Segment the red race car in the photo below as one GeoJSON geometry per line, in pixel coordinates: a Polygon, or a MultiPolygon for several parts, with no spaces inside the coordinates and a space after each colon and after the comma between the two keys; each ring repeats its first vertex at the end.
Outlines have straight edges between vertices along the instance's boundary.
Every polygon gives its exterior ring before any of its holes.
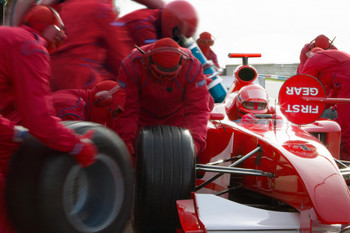
{"type": "MultiPolygon", "coordinates": [[[[195,157],[193,150],[193,143],[187,130],[171,126],[156,126],[143,129],[138,138],[136,157],[136,189],[133,222],[136,232],[226,232],[345,232],[350,221],[350,195],[347,183],[349,176],[349,161],[339,161],[340,128],[336,121],[320,118],[327,102],[350,102],[343,99],[327,99],[322,86],[317,79],[304,75],[293,76],[285,82],[279,91],[279,104],[262,113],[263,105],[255,104],[249,117],[233,118],[236,113],[233,106],[241,90],[251,85],[257,76],[256,69],[246,63],[235,70],[236,79],[223,102],[215,105],[208,126],[207,146],[205,151],[195,157]]],[[[250,54],[239,54],[247,59],[250,54]]],[[[238,99],[246,98],[241,94],[238,99]]]]}

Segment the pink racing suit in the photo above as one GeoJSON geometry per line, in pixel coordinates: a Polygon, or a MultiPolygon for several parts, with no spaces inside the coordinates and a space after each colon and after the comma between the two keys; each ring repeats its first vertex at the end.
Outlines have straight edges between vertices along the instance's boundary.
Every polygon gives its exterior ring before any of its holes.
{"type": "MultiPolygon", "coordinates": [[[[200,152],[204,150],[206,145],[207,125],[210,113],[209,103],[210,97],[205,78],[203,74],[202,67],[198,60],[193,57],[188,49],[182,48],[180,49],[188,54],[188,58],[183,58],[184,61],[178,75],[173,79],[158,79],[143,65],[143,56],[140,52],[136,50],[125,59],[123,60],[121,69],[118,75],[118,81],[121,87],[125,88],[126,94],[125,112],[121,116],[119,120],[120,135],[127,145],[134,142],[136,136],[139,129],[144,126],[153,125],[169,125],[181,127],[188,129],[191,133],[196,147],[196,152],[200,152]]],[[[148,45],[141,47],[145,51],[149,50],[152,45],[148,45]]]]}
{"type": "Polygon", "coordinates": [[[50,86],[53,91],[65,89],[87,89],[93,86],[100,81],[108,79],[116,80],[121,60],[128,55],[130,51],[129,47],[125,43],[124,39],[129,37],[124,34],[116,21],[117,16],[110,1],[94,0],[67,0],[59,5],[57,8],[65,25],[68,38],[63,45],[53,52],[51,57],[52,63],[52,79],[50,82],[50,86]]]}
{"type": "Polygon", "coordinates": [[[3,233],[14,232],[10,222],[6,218],[7,213],[4,201],[4,193],[6,178],[8,171],[9,163],[9,159],[18,145],[13,142],[14,123],[5,118],[13,112],[17,110],[23,126],[29,129],[30,133],[46,145],[51,148],[65,152],[71,152],[80,141],[79,137],[70,130],[59,123],[59,119],[48,115],[52,111],[50,98],[48,98],[49,90],[48,82],[50,75],[50,62],[48,53],[44,46],[45,41],[30,28],[26,26],[19,27],[0,27],[0,110],[2,117],[0,115],[0,220],[0,228],[3,233]]]}
{"type": "MultiPolygon", "coordinates": [[[[337,50],[324,50],[316,53],[307,60],[301,73],[304,74],[308,74],[319,79],[325,88],[328,97],[339,98],[350,98],[350,54],[337,50]]],[[[350,122],[347,117],[350,113],[350,104],[337,104],[337,108],[338,118],[336,119],[341,128],[341,159],[350,160],[350,122]]]]}

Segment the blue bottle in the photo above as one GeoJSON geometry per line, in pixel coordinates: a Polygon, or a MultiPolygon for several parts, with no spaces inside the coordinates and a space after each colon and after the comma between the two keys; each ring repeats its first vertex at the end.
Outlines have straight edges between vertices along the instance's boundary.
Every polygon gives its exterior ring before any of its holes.
{"type": "Polygon", "coordinates": [[[225,99],[227,92],[223,84],[222,83],[222,79],[219,75],[219,73],[215,68],[214,70],[214,65],[212,61],[208,61],[200,49],[195,41],[191,38],[186,38],[184,42],[184,47],[188,48],[196,58],[200,61],[203,67],[203,72],[208,75],[211,80],[212,78],[212,82],[208,84],[208,88],[211,95],[216,103],[221,103],[225,99]]]}

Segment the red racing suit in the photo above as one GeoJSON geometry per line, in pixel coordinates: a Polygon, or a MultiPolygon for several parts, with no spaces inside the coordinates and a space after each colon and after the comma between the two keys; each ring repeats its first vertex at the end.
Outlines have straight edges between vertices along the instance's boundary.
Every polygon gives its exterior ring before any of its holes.
{"type": "Polygon", "coordinates": [[[91,109],[89,100],[88,99],[88,90],[84,90],[80,89],[79,90],[71,89],[66,89],[68,90],[63,90],[55,92],[51,94],[53,104],[55,111],[55,115],[63,120],[72,120],[85,121],[89,121],[91,109]]]}
{"type": "Polygon", "coordinates": [[[105,109],[101,109],[102,112],[98,112],[99,108],[95,108],[95,114],[99,114],[101,117],[94,117],[102,120],[97,122],[91,117],[92,113],[92,104],[88,97],[88,90],[84,90],[80,89],[79,90],[73,89],[66,89],[68,90],[63,90],[55,92],[51,94],[53,105],[55,109],[55,115],[63,120],[86,121],[90,121],[102,124],[113,130],[118,133],[116,122],[119,119],[113,119],[102,116],[108,116],[108,113],[105,112],[105,109]]]}
{"type": "Polygon", "coordinates": [[[66,31],[68,38],[65,43],[54,52],[51,57],[52,61],[52,79],[50,82],[50,86],[53,91],[64,89],[87,89],[99,82],[106,79],[111,79],[116,80],[121,60],[129,54],[130,50],[125,44],[124,40],[127,36],[123,34],[121,29],[116,21],[117,17],[112,5],[109,1],[95,0],[67,0],[58,6],[57,8],[65,25],[66,31]]]}
{"type": "Polygon", "coordinates": [[[220,68],[220,66],[218,62],[217,56],[213,50],[209,47],[207,47],[199,46],[203,54],[206,58],[207,60],[211,60],[217,68],[220,68]]]}
{"type": "Polygon", "coordinates": [[[135,45],[140,46],[152,43],[156,41],[161,38],[161,30],[160,13],[160,9],[140,9],[132,12],[118,19],[118,25],[124,29],[129,35],[128,42],[129,48],[130,53],[134,47],[134,43],[135,45]]]}
{"type": "MultiPolygon", "coordinates": [[[[311,75],[319,79],[325,88],[328,97],[339,98],[350,98],[350,54],[337,50],[324,50],[316,53],[307,60],[301,73],[311,75]]],[[[337,104],[337,108],[338,118],[336,119],[341,128],[341,158],[343,159],[350,160],[350,122],[347,117],[350,113],[350,104],[337,104]]]]}
{"type": "MultiPolygon", "coordinates": [[[[299,60],[300,58],[300,62],[297,68],[297,74],[301,74],[301,72],[303,69],[303,67],[307,60],[308,59],[307,54],[311,49],[315,47],[315,44],[313,43],[308,43],[306,44],[305,44],[300,53],[299,60]]],[[[332,43],[328,49],[333,49],[337,50],[337,49],[332,43]]]]}
{"type": "MultiPolygon", "coordinates": [[[[169,125],[181,127],[188,129],[193,137],[196,148],[196,152],[200,152],[205,149],[207,132],[207,125],[211,109],[209,107],[210,96],[203,73],[201,65],[197,59],[193,57],[188,49],[180,48],[189,55],[184,61],[181,69],[175,78],[171,80],[167,79],[158,79],[147,69],[143,63],[143,56],[140,52],[136,50],[125,59],[123,61],[118,77],[118,81],[121,87],[125,88],[126,94],[125,112],[121,116],[119,120],[120,135],[127,145],[134,142],[136,136],[139,129],[144,126],[153,125],[169,125]]],[[[148,51],[152,45],[147,45],[142,47],[143,51],[148,51]]]]}
{"type": "Polygon", "coordinates": [[[3,117],[0,118],[0,185],[0,228],[5,232],[12,232],[10,223],[6,220],[6,213],[4,205],[4,198],[3,194],[5,185],[5,178],[8,171],[9,159],[17,145],[12,140],[14,123],[5,118],[14,111],[18,111],[23,126],[29,129],[30,133],[50,148],[65,152],[71,152],[81,140],[70,130],[59,123],[59,119],[48,115],[52,111],[50,98],[48,98],[49,90],[48,82],[50,75],[50,64],[49,55],[44,46],[45,40],[36,34],[34,30],[26,26],[19,27],[0,27],[0,111],[3,117]]]}

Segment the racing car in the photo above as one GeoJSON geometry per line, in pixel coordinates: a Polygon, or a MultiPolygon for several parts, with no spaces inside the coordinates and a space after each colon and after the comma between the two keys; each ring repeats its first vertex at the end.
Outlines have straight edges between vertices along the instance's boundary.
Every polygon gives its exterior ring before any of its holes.
{"type": "MultiPolygon", "coordinates": [[[[253,120],[247,121],[230,119],[232,100],[240,89],[251,84],[258,77],[255,68],[246,63],[236,68],[235,75],[236,79],[222,103],[216,103],[208,125],[207,148],[196,157],[193,152],[193,145],[188,131],[170,126],[160,126],[143,129],[138,138],[136,157],[136,189],[133,221],[136,232],[194,232],[199,233],[216,232],[346,232],[350,223],[350,195],[347,183],[350,171],[349,162],[339,160],[340,128],[336,121],[320,118],[327,101],[324,89],[319,81],[311,76],[303,75],[294,76],[285,81],[279,92],[279,104],[275,106],[275,114],[255,114],[253,120]]],[[[247,59],[250,54],[239,54],[247,59]]],[[[347,100],[331,100],[334,102],[347,100]]]]}

